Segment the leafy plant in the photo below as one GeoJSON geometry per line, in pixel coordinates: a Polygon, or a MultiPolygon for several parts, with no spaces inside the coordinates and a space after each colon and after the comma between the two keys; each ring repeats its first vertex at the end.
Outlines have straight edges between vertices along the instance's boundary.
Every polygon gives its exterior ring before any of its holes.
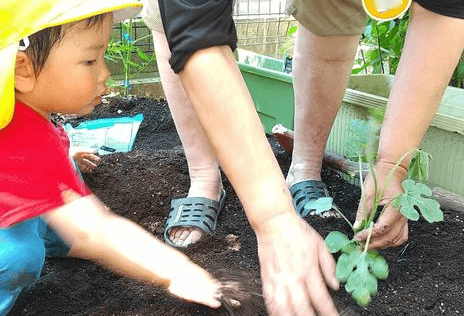
{"type": "MultiPolygon", "coordinates": [[[[382,188],[378,188],[374,168],[370,164],[375,190],[375,195],[371,207],[372,211],[368,218],[366,212],[359,228],[355,229],[343,213],[332,204],[332,199],[328,198],[319,204],[305,205],[308,209],[320,208],[315,212],[334,207],[347,222],[353,230],[353,235],[364,229],[368,229],[368,236],[364,245],[348,237],[339,231],[330,232],[324,241],[330,252],[335,253],[340,252],[336,267],[336,277],[345,284],[345,288],[360,306],[366,306],[371,302],[372,296],[376,294],[378,286],[377,279],[383,280],[387,278],[389,273],[388,265],[385,259],[376,250],[368,250],[373,227],[375,222],[380,220],[389,203],[400,211],[407,219],[417,221],[420,213],[430,223],[443,220],[443,214],[438,203],[432,196],[432,192],[428,186],[409,178],[403,181],[402,185],[405,192],[380,208],[380,215],[375,219],[384,193],[402,160],[418,150],[414,150],[405,154],[395,165],[387,176],[382,188]]],[[[429,155],[422,153],[416,158],[416,163],[427,164],[429,155]]],[[[361,182],[362,193],[361,198],[365,210],[367,209],[366,198],[364,188],[361,182]]],[[[429,169],[423,165],[418,174],[426,176],[422,171],[429,169]]],[[[361,174],[361,160],[359,159],[359,169],[361,174]]]]}
{"type": "MultiPolygon", "coordinates": [[[[351,74],[358,74],[362,72],[376,74],[396,74],[397,69],[403,48],[407,31],[410,21],[410,11],[408,10],[402,17],[394,20],[381,22],[373,19],[369,17],[366,23],[365,28],[360,41],[360,57],[356,60],[351,74]]],[[[461,88],[464,88],[464,54],[460,59],[454,71],[449,85],[461,88]]]]}
{"type": "Polygon", "coordinates": [[[286,56],[293,56],[293,53],[295,45],[295,40],[296,32],[298,28],[296,24],[288,29],[285,43],[283,44],[279,50],[279,54],[286,56]]]}
{"type": "Polygon", "coordinates": [[[395,20],[382,22],[369,18],[367,22],[363,33],[360,42],[361,49],[360,54],[360,58],[356,60],[352,73],[357,74],[364,70],[369,69],[369,73],[395,74],[397,68],[404,44],[406,33],[409,24],[410,16],[408,10],[404,16],[395,20]],[[364,51],[363,48],[368,50],[364,51]]]}
{"type": "MultiPolygon", "coordinates": [[[[385,109],[381,108],[369,108],[368,112],[370,117],[366,120],[352,120],[350,126],[348,128],[348,133],[350,133],[350,138],[346,141],[347,151],[346,158],[355,162],[373,162],[376,160],[381,128],[385,113],[385,109]]],[[[411,160],[408,170],[408,177],[419,182],[424,182],[427,180],[430,167],[431,156],[427,153],[420,149],[415,151],[415,153],[411,160]]]]}
{"type": "Polygon", "coordinates": [[[363,162],[375,161],[379,138],[380,138],[380,125],[374,119],[369,119],[367,120],[353,120],[351,121],[347,131],[351,135],[346,142],[347,148],[346,156],[349,160],[357,162],[359,159],[363,162]]]}
{"type": "Polygon", "coordinates": [[[346,156],[349,160],[356,162],[360,159],[363,162],[375,161],[376,159],[381,127],[385,112],[385,108],[369,108],[368,111],[369,116],[367,120],[360,120],[356,119],[351,121],[347,129],[347,131],[350,136],[346,142],[347,151],[346,156]]]}
{"type": "Polygon", "coordinates": [[[141,48],[137,44],[141,41],[151,36],[151,34],[142,37],[134,40],[133,37],[133,28],[134,20],[130,19],[125,21],[121,22],[122,34],[121,40],[117,40],[111,39],[105,54],[105,58],[113,62],[122,62],[123,66],[124,82],[124,88],[123,92],[124,96],[127,96],[131,89],[130,78],[135,76],[146,69],[156,58],[156,54],[149,56],[143,52],[141,48]],[[136,62],[133,56],[137,56],[143,62],[136,62]],[[131,71],[135,68],[135,72],[131,71]]]}

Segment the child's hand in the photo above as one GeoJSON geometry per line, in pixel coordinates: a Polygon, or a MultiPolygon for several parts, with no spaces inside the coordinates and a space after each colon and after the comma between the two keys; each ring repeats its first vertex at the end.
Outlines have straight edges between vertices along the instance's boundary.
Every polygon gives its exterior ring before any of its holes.
{"type": "Polygon", "coordinates": [[[222,295],[220,289],[221,284],[207,272],[198,266],[189,261],[188,263],[184,263],[171,281],[171,283],[168,287],[169,292],[174,295],[185,300],[202,304],[213,308],[217,308],[221,305],[220,300],[222,295]]]}
{"type": "Polygon", "coordinates": [[[120,274],[157,286],[165,286],[170,293],[184,300],[201,304],[214,308],[220,307],[221,291],[221,283],[215,279],[206,271],[192,261],[178,250],[160,241],[153,235],[135,223],[112,212],[94,195],[82,196],[71,190],[62,193],[62,197],[66,204],[42,216],[47,222],[71,248],[67,256],[96,261],[120,274]]]}
{"type": "Polygon", "coordinates": [[[96,155],[95,156],[96,150],[89,149],[75,148],[72,153],[72,157],[76,162],[80,170],[85,173],[91,173],[96,168],[98,164],[101,160],[101,158],[96,155]]]}

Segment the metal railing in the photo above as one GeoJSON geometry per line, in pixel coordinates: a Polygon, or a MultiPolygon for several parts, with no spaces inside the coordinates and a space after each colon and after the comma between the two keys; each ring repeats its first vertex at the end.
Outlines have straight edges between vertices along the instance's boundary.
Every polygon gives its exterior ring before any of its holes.
{"type": "MultiPolygon", "coordinates": [[[[243,49],[250,50],[263,55],[275,58],[283,58],[280,49],[288,40],[288,30],[297,23],[293,18],[285,13],[285,0],[236,0],[234,4],[234,10],[233,15],[236,26],[238,38],[238,47],[243,49]]],[[[140,18],[135,18],[133,24],[130,36],[133,40],[137,40],[137,45],[145,54],[149,55],[154,54],[153,40],[150,30],[143,22],[140,18]]],[[[118,41],[124,38],[124,31],[120,22],[113,27],[112,39],[118,41]]],[[[111,73],[117,76],[122,74],[122,66],[118,63],[108,62],[111,73]]],[[[157,73],[157,66],[155,61],[143,71],[142,76],[157,73]]],[[[136,55],[133,55],[134,61],[141,62],[136,55]]]]}

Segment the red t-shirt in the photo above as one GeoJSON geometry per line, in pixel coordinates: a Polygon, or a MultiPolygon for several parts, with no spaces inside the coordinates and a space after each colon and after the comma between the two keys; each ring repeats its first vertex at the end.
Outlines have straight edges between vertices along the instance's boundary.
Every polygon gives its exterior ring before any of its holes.
{"type": "Polygon", "coordinates": [[[12,120],[8,126],[0,130],[0,227],[7,227],[21,221],[35,217],[64,205],[61,193],[70,189],[81,195],[91,194],[77,174],[69,158],[69,141],[59,129],[32,109],[19,101],[15,105],[15,110],[12,120]]]}

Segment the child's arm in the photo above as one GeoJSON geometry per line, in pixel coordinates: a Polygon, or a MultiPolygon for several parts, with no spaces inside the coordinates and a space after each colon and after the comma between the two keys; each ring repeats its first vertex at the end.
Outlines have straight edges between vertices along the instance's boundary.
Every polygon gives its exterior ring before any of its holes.
{"type": "Polygon", "coordinates": [[[173,294],[183,299],[207,305],[216,308],[220,306],[219,300],[220,296],[219,283],[208,273],[193,263],[182,253],[166,245],[136,224],[111,212],[95,195],[77,198],[71,197],[72,201],[57,209],[42,216],[48,223],[70,246],[69,256],[96,261],[110,268],[116,272],[151,284],[165,286],[173,294]]]}

